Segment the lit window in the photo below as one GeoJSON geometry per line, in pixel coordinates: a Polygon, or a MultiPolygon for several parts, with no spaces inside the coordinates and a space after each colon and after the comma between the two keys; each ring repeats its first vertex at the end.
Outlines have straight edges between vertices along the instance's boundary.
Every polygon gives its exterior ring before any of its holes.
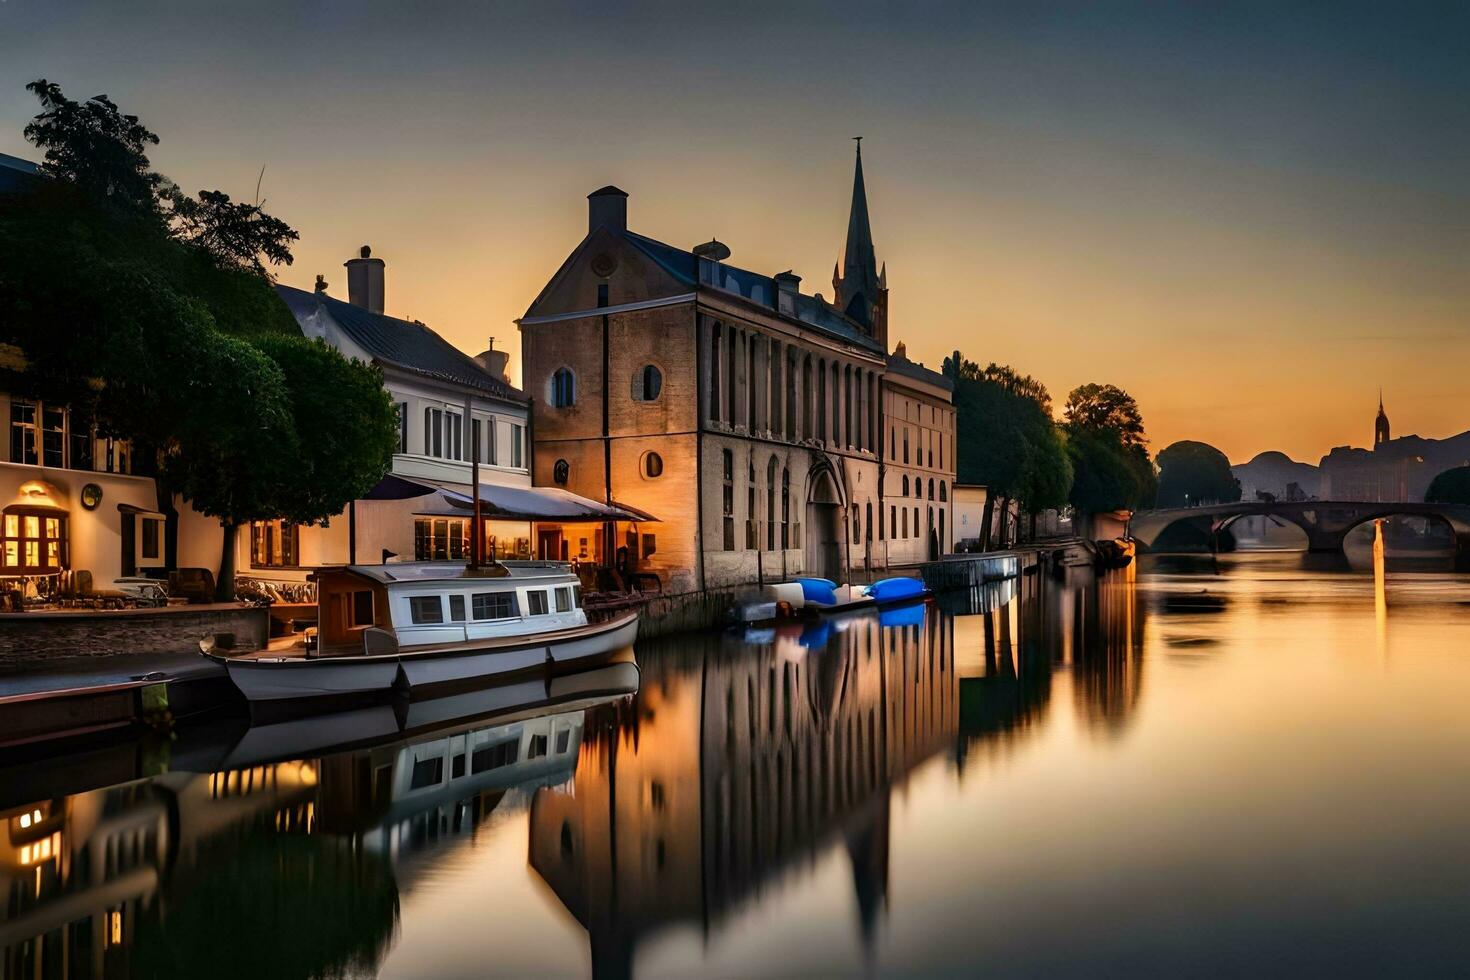
{"type": "MultiPolygon", "coordinates": [[[[299,566],[299,527],[279,520],[252,522],[251,562],[254,567],[295,567],[299,566]]],[[[156,521],[144,520],[144,557],[157,557],[148,553],[147,525],[156,523],[156,521]]]]}
{"type": "Polygon", "coordinates": [[[422,518],[415,518],[415,560],[462,560],[468,556],[469,518],[422,518]]]}
{"type": "Polygon", "coordinates": [[[6,509],[0,529],[0,569],[9,574],[45,574],[61,570],[66,564],[67,518],[48,510],[34,510],[19,506],[6,509]]]}

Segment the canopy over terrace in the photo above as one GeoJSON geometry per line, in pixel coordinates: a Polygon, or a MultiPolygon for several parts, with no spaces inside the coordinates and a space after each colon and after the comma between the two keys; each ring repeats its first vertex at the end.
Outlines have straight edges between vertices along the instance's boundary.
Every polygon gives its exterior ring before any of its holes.
{"type": "MultiPolygon", "coordinates": [[[[504,520],[543,521],[565,523],[624,521],[639,522],[657,520],[652,515],[627,505],[601,503],[558,488],[540,487],[512,487],[481,483],[479,490],[481,512],[485,517],[504,520]]],[[[438,484],[387,475],[363,499],[371,500],[398,500],[436,495],[443,509],[425,512],[453,513],[473,510],[473,487],[467,484],[438,484]]]]}
{"type": "MultiPolygon", "coordinates": [[[[653,515],[628,505],[595,501],[559,488],[481,484],[479,489],[484,557],[501,559],[532,558],[567,561],[590,568],[609,565],[617,528],[657,520],[653,515]],[[578,525],[588,529],[577,534],[578,525]]],[[[413,555],[419,559],[454,559],[469,556],[474,488],[470,485],[388,475],[361,502],[404,503],[411,509],[414,532],[413,555]]]]}

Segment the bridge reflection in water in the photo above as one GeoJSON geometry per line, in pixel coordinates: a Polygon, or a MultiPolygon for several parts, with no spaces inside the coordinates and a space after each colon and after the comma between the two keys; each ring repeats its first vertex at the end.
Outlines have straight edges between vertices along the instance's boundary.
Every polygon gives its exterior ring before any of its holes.
{"type": "MultiPolygon", "coordinates": [[[[1071,670],[1076,712],[1084,727],[1106,737],[1125,727],[1138,700],[1143,611],[1127,571],[1101,584],[1028,578],[946,598],[944,604],[859,616],[791,633],[679,637],[639,650],[643,673],[638,694],[531,710],[509,720],[468,723],[365,749],[242,766],[238,754],[264,733],[254,730],[215,755],[230,761],[223,770],[146,775],[147,746],[129,746],[74,766],[76,788],[24,803],[8,791],[0,805],[0,952],[6,977],[327,975],[376,972],[399,937],[399,904],[420,879],[465,858],[450,842],[527,827],[529,865],[586,931],[595,974],[630,975],[639,944],[682,924],[711,937],[781,883],[812,873],[818,861],[840,854],[851,870],[855,949],[870,953],[888,901],[891,797],[920,766],[940,765],[956,773],[1036,730],[1051,710],[1052,674],[1071,670]],[[490,823],[491,814],[524,816],[490,823]]],[[[211,756],[208,744],[174,746],[174,768],[211,756]]]]}
{"type": "Polygon", "coordinates": [[[1105,734],[1120,731],[1138,700],[1142,615],[1130,569],[1105,583],[1062,586],[1036,576],[946,598],[945,610],[911,610],[901,616],[851,618],[806,646],[801,635],[776,636],[754,646],[734,634],[680,640],[643,653],[643,683],[634,705],[592,711],[572,784],[539,790],[532,801],[529,861],[587,932],[596,975],[630,976],[639,943],[677,924],[697,926],[707,937],[787,876],[810,868],[833,846],[846,851],[857,910],[856,940],[869,951],[888,896],[890,797],[919,765],[940,757],[960,771],[976,751],[998,751],[1037,725],[1049,708],[1052,672],[1076,670],[1078,707],[1087,726],[1105,734]]]}

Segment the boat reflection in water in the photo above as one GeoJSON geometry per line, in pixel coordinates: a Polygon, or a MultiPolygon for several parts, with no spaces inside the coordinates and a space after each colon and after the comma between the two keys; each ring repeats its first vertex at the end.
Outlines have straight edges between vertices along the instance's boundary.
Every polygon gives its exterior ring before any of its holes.
{"type": "Polygon", "coordinates": [[[1050,711],[1054,672],[1071,670],[1082,727],[1108,737],[1127,724],[1138,698],[1141,614],[1129,569],[1094,587],[1089,578],[1064,584],[1036,575],[921,605],[834,617],[814,627],[673,637],[639,646],[640,680],[593,680],[560,692],[562,704],[498,705],[495,717],[461,720],[474,705],[423,704],[255,728],[216,751],[179,743],[170,764],[197,769],[123,780],[98,770],[108,788],[56,787],[40,802],[0,799],[8,839],[0,853],[0,939],[6,976],[312,976],[373,973],[420,976],[566,963],[566,947],[546,947],[548,916],[566,928],[560,903],[586,933],[581,962],[603,977],[630,975],[641,949],[692,927],[706,940],[685,966],[712,968],[709,950],[723,936],[749,972],[850,972],[875,957],[879,930],[890,910],[890,838],[897,796],[920,768],[949,770],[951,780],[1031,736],[1050,711]],[[749,913],[781,889],[812,881],[834,860],[847,867],[823,899],[857,909],[850,942],[748,943],[749,913]],[[525,895],[528,875],[551,886],[487,919],[467,896],[525,895]],[[444,847],[463,839],[507,842],[507,847],[444,847]]]}
{"type": "Polygon", "coordinates": [[[253,727],[232,744],[195,746],[196,756],[224,755],[229,767],[213,772],[168,771],[114,785],[6,807],[0,814],[5,833],[0,843],[0,943],[4,977],[241,976],[326,976],[373,972],[396,936],[404,861],[442,838],[471,832],[495,810],[525,806],[536,787],[570,780],[578,755],[586,707],[635,692],[637,670],[632,664],[509,688],[489,689],[400,708],[380,708],[253,727]],[[366,747],[303,760],[245,762],[288,746],[292,737],[311,738],[313,724],[366,747]],[[415,719],[442,722],[437,730],[392,742],[415,719]],[[489,705],[501,713],[493,719],[441,724],[489,705]],[[509,703],[519,692],[521,711],[509,703]]]}

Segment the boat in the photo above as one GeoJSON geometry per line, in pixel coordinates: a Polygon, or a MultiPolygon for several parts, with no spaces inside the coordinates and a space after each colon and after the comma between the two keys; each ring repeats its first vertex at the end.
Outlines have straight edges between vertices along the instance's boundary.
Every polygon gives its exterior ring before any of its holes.
{"type": "Polygon", "coordinates": [[[789,582],[767,585],[760,596],[735,604],[730,611],[733,621],[744,625],[778,621],[812,615],[826,615],[866,609],[877,609],[923,601],[933,594],[920,579],[895,577],[880,580],[869,585],[839,585],[825,578],[799,577],[789,582]]]}
{"type": "Polygon", "coordinates": [[[589,623],[581,602],[579,581],[566,563],[509,560],[472,568],[458,563],[416,562],[331,567],[313,572],[318,594],[318,630],[314,649],[270,650],[239,656],[222,656],[205,639],[200,653],[223,666],[238,689],[251,703],[336,696],[396,693],[406,695],[528,674],[559,674],[608,664],[637,638],[638,614],[634,611],[605,622],[589,623]]]}

